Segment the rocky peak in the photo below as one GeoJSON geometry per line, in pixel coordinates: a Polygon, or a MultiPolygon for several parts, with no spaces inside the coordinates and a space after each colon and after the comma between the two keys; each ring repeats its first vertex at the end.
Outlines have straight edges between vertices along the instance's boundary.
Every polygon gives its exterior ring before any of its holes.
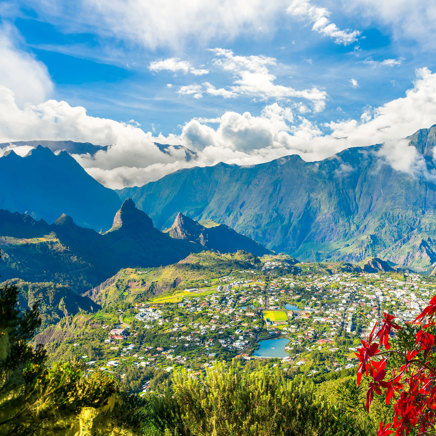
{"type": "Polygon", "coordinates": [[[197,240],[198,238],[205,229],[202,225],[188,217],[184,215],[180,212],[178,212],[172,226],[169,231],[169,235],[173,238],[178,239],[193,240],[197,240]]]}
{"type": "Polygon", "coordinates": [[[389,263],[379,258],[373,257],[365,260],[362,265],[362,270],[365,272],[370,273],[385,272],[394,271],[394,270],[389,263]]]}
{"type": "Polygon", "coordinates": [[[132,199],[129,198],[124,201],[121,207],[117,212],[114,219],[111,231],[121,229],[138,231],[146,229],[154,229],[153,224],[151,219],[142,211],[136,208],[135,204],[132,199]]]}
{"type": "Polygon", "coordinates": [[[75,226],[75,224],[72,218],[64,213],[60,214],[62,215],[53,223],[57,226],[69,226],[67,227],[75,226]]]}
{"type": "Polygon", "coordinates": [[[29,157],[31,156],[34,158],[46,158],[55,156],[53,152],[48,148],[44,147],[41,145],[37,145],[36,147],[29,151],[25,157],[29,157]]]}
{"type": "Polygon", "coordinates": [[[425,157],[432,158],[436,144],[436,125],[432,125],[429,129],[423,129],[419,130],[412,135],[408,139],[410,140],[410,144],[416,147],[419,152],[425,157]]]}

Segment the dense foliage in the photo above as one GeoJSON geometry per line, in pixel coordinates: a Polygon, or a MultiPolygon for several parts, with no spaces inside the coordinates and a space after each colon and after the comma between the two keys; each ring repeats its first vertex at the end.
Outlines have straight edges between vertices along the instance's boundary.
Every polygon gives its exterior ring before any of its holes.
{"type": "Polygon", "coordinates": [[[68,432],[84,434],[88,431],[94,434],[130,434],[139,429],[142,419],[143,402],[136,397],[130,396],[120,391],[115,381],[108,376],[97,373],[85,375],[82,367],[76,363],[58,363],[49,369],[46,365],[46,354],[42,347],[33,348],[29,342],[40,323],[37,305],[22,313],[17,308],[17,288],[9,284],[0,289],[0,434],[64,434],[68,432]]]}
{"type": "Polygon", "coordinates": [[[183,370],[177,372],[173,375],[171,388],[164,395],[151,397],[152,419],[159,431],[177,435],[297,435],[361,435],[368,434],[344,408],[329,404],[316,396],[313,385],[288,381],[279,370],[255,369],[251,371],[244,371],[242,367],[235,364],[218,363],[206,369],[205,373],[196,374],[183,370]]]}
{"type": "Polygon", "coordinates": [[[411,434],[425,435],[435,432],[436,386],[436,357],[434,353],[435,337],[436,330],[434,318],[436,314],[436,296],[434,296],[428,305],[414,321],[403,326],[397,324],[393,315],[385,313],[381,327],[377,330],[376,323],[367,340],[362,340],[362,344],[357,353],[360,363],[357,373],[357,385],[361,383],[363,375],[369,377],[366,405],[368,411],[375,395],[384,396],[387,404],[393,403],[394,418],[392,422],[386,423],[380,422],[378,435],[386,436],[395,432],[396,436],[411,434]],[[397,334],[396,340],[392,341],[390,336],[395,330],[397,334]]]}

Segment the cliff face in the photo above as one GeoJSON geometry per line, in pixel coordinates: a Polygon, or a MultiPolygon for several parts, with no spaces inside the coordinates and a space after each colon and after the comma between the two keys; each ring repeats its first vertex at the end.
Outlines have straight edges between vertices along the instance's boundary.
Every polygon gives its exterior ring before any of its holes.
{"type": "Polygon", "coordinates": [[[79,225],[97,230],[107,230],[110,226],[112,217],[120,206],[121,201],[115,192],[103,186],[94,179],[66,152],[56,155],[50,149],[39,146],[31,151],[26,157],[20,157],[11,151],[0,158],[0,208],[14,212],[25,213],[35,218],[44,220],[51,224],[63,213],[73,217],[79,225]]]}
{"type": "Polygon", "coordinates": [[[242,235],[225,225],[216,225],[212,227],[206,227],[180,213],[178,213],[168,233],[172,238],[190,241],[199,245],[209,250],[213,250],[225,253],[232,253],[241,250],[246,251],[255,255],[260,256],[269,253],[269,250],[249,238],[242,235]]]}
{"type": "Polygon", "coordinates": [[[182,170],[139,188],[128,188],[119,192],[121,198],[131,197],[142,210],[149,214],[158,228],[169,227],[179,211],[197,221],[210,220],[226,224],[236,231],[265,245],[268,249],[291,254],[302,260],[314,261],[337,260],[358,262],[368,257],[376,257],[428,272],[435,261],[436,219],[435,161],[436,125],[430,129],[420,130],[410,138],[410,144],[416,148],[420,162],[426,169],[420,172],[397,171],[391,165],[381,145],[348,149],[332,157],[319,162],[306,162],[297,156],[289,156],[267,163],[249,167],[221,164],[215,166],[182,170]]]}

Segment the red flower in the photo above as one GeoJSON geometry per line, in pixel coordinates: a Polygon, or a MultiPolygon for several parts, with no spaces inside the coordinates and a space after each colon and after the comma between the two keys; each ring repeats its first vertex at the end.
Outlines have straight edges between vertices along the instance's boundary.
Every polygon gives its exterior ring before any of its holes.
{"type": "Polygon", "coordinates": [[[386,349],[390,349],[389,338],[389,334],[392,328],[397,329],[397,330],[402,328],[396,324],[391,321],[396,318],[396,317],[385,312],[384,313],[384,317],[381,329],[380,330],[377,334],[377,336],[380,336],[380,340],[379,344],[381,345],[384,341],[384,345],[386,349]]]}
{"type": "Polygon", "coordinates": [[[415,318],[415,322],[425,317],[425,316],[429,316],[430,319],[432,319],[436,311],[436,294],[431,300],[428,306],[424,309],[422,313],[415,318]]]}
{"type": "Polygon", "coordinates": [[[416,342],[417,344],[421,344],[421,350],[429,351],[433,346],[435,341],[435,336],[423,330],[419,330],[417,334],[416,335],[416,342]]]}
{"type": "MultiPolygon", "coordinates": [[[[382,360],[376,360],[380,356],[378,346],[384,344],[386,350],[390,350],[389,336],[393,328],[397,330],[401,328],[393,322],[394,316],[385,313],[382,325],[376,336],[380,340],[375,342],[374,333],[377,325],[375,325],[367,341],[362,341],[362,347],[358,348],[356,355],[359,359],[360,363],[357,373],[357,381],[359,385],[364,372],[371,377],[366,400],[366,407],[368,411],[375,394],[380,396],[384,390],[387,405],[394,402],[394,421],[384,426],[381,421],[378,431],[377,436],[389,436],[395,431],[396,436],[405,436],[411,433],[423,436],[428,434],[429,429],[434,430],[436,418],[436,371],[433,364],[436,356],[432,354],[436,349],[436,334],[432,329],[436,323],[436,296],[434,296],[428,305],[414,322],[420,329],[416,335],[416,346],[411,349],[403,349],[402,353],[396,350],[382,353],[386,358],[382,360]],[[404,360],[399,372],[393,369],[391,378],[386,381],[386,363],[390,356],[396,356],[404,360]]],[[[400,340],[399,344],[402,348],[403,344],[400,340]]]]}
{"type": "Polygon", "coordinates": [[[373,335],[377,325],[377,322],[370,334],[367,342],[360,340],[363,346],[357,349],[358,353],[354,354],[359,358],[360,364],[357,373],[357,384],[360,385],[361,380],[364,370],[367,376],[368,374],[368,365],[370,362],[370,358],[374,356],[375,354],[379,352],[378,343],[372,343],[373,339],[373,335]]]}
{"type": "Polygon", "coordinates": [[[386,404],[389,405],[395,393],[403,388],[403,384],[399,382],[402,380],[401,379],[401,375],[395,377],[395,372],[394,370],[392,379],[388,382],[381,381],[380,383],[386,390],[386,404]]]}
{"type": "Polygon", "coordinates": [[[408,350],[407,352],[406,359],[406,364],[403,365],[400,370],[401,372],[406,371],[409,369],[411,362],[416,356],[419,352],[419,350],[416,350],[412,351],[408,350]]]}
{"type": "Polygon", "coordinates": [[[369,383],[369,389],[367,393],[366,407],[369,412],[369,406],[372,401],[374,392],[379,395],[383,394],[382,393],[381,386],[381,382],[384,378],[386,376],[386,372],[385,368],[386,364],[386,359],[382,359],[384,360],[377,362],[371,360],[369,368],[374,381],[369,383]]]}
{"type": "Polygon", "coordinates": [[[382,393],[381,387],[379,383],[377,382],[370,382],[369,384],[369,388],[367,393],[366,406],[367,411],[369,411],[369,408],[372,401],[373,400],[374,392],[378,395],[381,395],[382,393]]]}
{"type": "Polygon", "coordinates": [[[384,427],[383,428],[383,423],[384,422],[380,421],[380,426],[378,430],[377,436],[388,436],[393,433],[395,432],[391,430],[390,429],[391,424],[389,423],[384,427]]]}

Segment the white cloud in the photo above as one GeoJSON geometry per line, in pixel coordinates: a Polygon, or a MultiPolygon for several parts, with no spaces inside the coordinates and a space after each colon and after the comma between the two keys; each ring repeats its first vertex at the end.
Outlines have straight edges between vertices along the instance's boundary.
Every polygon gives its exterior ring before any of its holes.
{"type": "Polygon", "coordinates": [[[413,87],[407,91],[405,96],[363,113],[360,120],[348,120],[330,123],[324,126],[331,131],[325,134],[314,124],[299,114],[298,105],[294,105],[293,109],[275,104],[265,107],[260,116],[254,116],[249,113],[240,114],[233,112],[227,112],[222,115],[216,127],[212,128],[198,120],[185,124],[182,135],[182,141],[192,147],[198,148],[210,161],[212,154],[216,153],[216,161],[224,159],[223,150],[229,163],[247,164],[261,162],[292,153],[298,154],[306,160],[320,160],[349,147],[372,145],[378,143],[389,143],[389,154],[394,144],[398,144],[398,159],[392,159],[392,166],[398,170],[406,170],[409,166],[414,167],[416,159],[413,147],[404,149],[402,139],[422,128],[436,124],[436,74],[432,74],[428,69],[420,69],[413,87]]]}
{"type": "Polygon", "coordinates": [[[157,61],[150,62],[149,69],[154,72],[166,71],[177,72],[189,73],[198,76],[205,75],[210,72],[206,69],[200,69],[193,67],[189,61],[181,60],[175,57],[157,61]]]}
{"type": "Polygon", "coordinates": [[[349,147],[386,143],[379,155],[392,165],[393,169],[434,177],[423,166],[423,161],[413,148],[400,141],[421,128],[436,124],[436,75],[424,68],[417,71],[417,77],[412,88],[407,91],[405,96],[363,113],[360,119],[332,122],[323,126],[327,133],[322,131],[319,126],[305,118],[300,109],[300,102],[284,104],[274,103],[266,106],[258,116],[248,113],[226,112],[217,119],[204,120],[196,119],[190,121],[184,126],[180,135],[156,136],[134,125],[88,115],[84,107],[72,107],[66,102],[51,100],[38,104],[17,105],[12,91],[0,85],[0,111],[2,118],[0,125],[0,142],[31,139],[73,140],[111,146],[107,152],[99,151],[94,156],[84,155],[76,157],[89,173],[108,186],[117,188],[134,184],[143,184],[183,167],[198,165],[212,165],[222,161],[243,165],[255,164],[296,153],[306,160],[320,160],[349,147]],[[189,162],[185,162],[185,150],[170,147],[167,153],[161,152],[154,142],[173,145],[180,144],[196,150],[198,156],[189,162]]]}
{"type": "Polygon", "coordinates": [[[409,141],[404,139],[394,141],[390,139],[384,143],[378,154],[380,156],[395,170],[407,173],[415,177],[421,177],[436,182],[436,171],[428,169],[426,162],[424,158],[413,145],[410,145],[409,141]]]}
{"type": "Polygon", "coordinates": [[[346,142],[355,146],[369,145],[375,143],[382,143],[388,140],[395,140],[403,138],[421,128],[436,124],[436,74],[425,68],[416,70],[416,78],[413,88],[406,91],[405,97],[395,99],[379,107],[364,112],[360,120],[349,120],[329,123],[333,137],[345,138],[346,142]]]}
{"type": "MultiPolygon", "coordinates": [[[[262,0],[191,0],[183,2],[178,0],[113,0],[109,2],[104,0],[83,0],[75,6],[81,8],[77,13],[80,18],[80,24],[76,23],[70,25],[91,27],[100,34],[106,36],[114,36],[120,39],[127,40],[154,50],[158,47],[180,48],[188,43],[206,44],[212,40],[231,40],[241,34],[265,34],[274,30],[272,25],[278,13],[286,7],[287,0],[273,0],[266,2],[262,0]]],[[[53,11],[53,2],[46,0],[39,7],[43,12],[45,16],[55,15],[57,11],[53,11]]],[[[64,1],[63,11],[68,8],[68,2],[64,1]]]]}
{"type": "Polygon", "coordinates": [[[197,84],[193,84],[189,85],[181,86],[177,92],[182,95],[193,95],[196,99],[202,98],[203,94],[203,89],[201,85],[197,84]]]}
{"type": "Polygon", "coordinates": [[[325,106],[326,92],[314,87],[310,89],[297,90],[289,86],[280,85],[275,83],[276,77],[268,68],[277,66],[277,60],[274,58],[260,55],[242,56],[234,55],[233,51],[226,49],[219,48],[211,50],[217,55],[214,64],[231,73],[234,77],[233,84],[229,89],[232,94],[237,95],[244,95],[265,100],[272,99],[282,99],[297,98],[311,101],[316,112],[322,111],[325,106]]]}
{"type": "Polygon", "coordinates": [[[390,28],[392,34],[396,40],[400,40],[407,39],[417,41],[423,48],[436,48],[436,40],[434,36],[436,30],[436,2],[429,0],[391,0],[387,1],[371,0],[343,0],[342,3],[344,12],[348,14],[352,12],[361,19],[369,18],[374,23],[382,25],[384,29],[390,28]]]}
{"type": "MultiPolygon", "coordinates": [[[[300,99],[311,101],[315,113],[324,110],[327,93],[315,87],[309,89],[297,90],[289,86],[280,85],[275,83],[277,78],[269,69],[269,67],[278,67],[276,58],[259,55],[243,56],[234,55],[233,50],[218,48],[209,50],[215,54],[213,62],[215,66],[231,74],[232,78],[232,85],[225,88],[217,88],[209,82],[206,82],[181,86],[177,92],[183,95],[192,95],[196,98],[200,98],[205,94],[222,97],[227,99],[242,96],[247,96],[262,100],[268,100],[273,99],[277,100],[300,99]]],[[[308,111],[307,105],[303,109],[308,111]]]]}
{"type": "Polygon", "coordinates": [[[220,96],[224,98],[232,98],[236,97],[236,93],[230,90],[228,90],[224,88],[218,88],[218,90],[215,86],[208,82],[204,82],[203,86],[205,87],[205,92],[211,95],[216,96],[220,96]]]}
{"type": "Polygon", "coordinates": [[[313,30],[325,36],[332,38],[337,44],[348,45],[357,41],[360,31],[340,30],[335,23],[332,23],[329,19],[330,13],[327,9],[311,5],[309,0],[292,0],[291,3],[287,9],[287,13],[291,16],[309,21],[312,25],[313,30]]]}
{"type": "Polygon", "coordinates": [[[31,102],[34,103],[42,101],[48,98],[53,89],[53,84],[45,66],[31,55],[22,50],[18,46],[19,37],[14,28],[5,25],[0,28],[0,85],[6,86],[14,92],[16,101],[20,104],[31,102]]]}
{"type": "Polygon", "coordinates": [[[354,88],[358,88],[359,86],[359,84],[357,80],[353,78],[351,79],[350,80],[351,86],[354,88]]]}
{"type": "Polygon", "coordinates": [[[381,61],[377,61],[370,59],[365,60],[364,63],[374,66],[386,66],[391,67],[398,66],[402,64],[402,59],[397,59],[389,58],[381,61]]]}

